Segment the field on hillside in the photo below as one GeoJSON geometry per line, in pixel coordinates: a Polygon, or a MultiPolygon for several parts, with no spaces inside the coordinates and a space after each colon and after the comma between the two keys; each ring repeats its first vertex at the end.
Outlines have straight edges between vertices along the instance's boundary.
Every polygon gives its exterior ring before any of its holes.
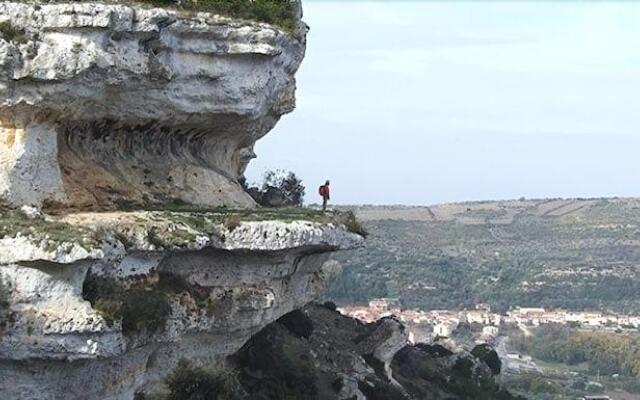
{"type": "Polygon", "coordinates": [[[339,255],[345,271],[329,287],[327,298],[342,304],[364,302],[376,297],[398,297],[405,307],[417,307],[426,309],[470,307],[479,302],[488,302],[498,309],[521,306],[561,307],[571,309],[607,309],[619,312],[640,312],[640,199],[581,199],[573,200],[551,199],[447,204],[430,207],[352,207],[371,233],[366,248],[339,255]]]}

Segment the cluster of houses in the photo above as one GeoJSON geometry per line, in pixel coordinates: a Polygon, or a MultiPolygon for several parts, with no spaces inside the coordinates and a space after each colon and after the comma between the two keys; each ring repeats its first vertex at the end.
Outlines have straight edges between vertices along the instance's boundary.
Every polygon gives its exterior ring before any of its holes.
{"type": "Polygon", "coordinates": [[[566,324],[597,329],[640,329],[640,316],[633,316],[609,314],[601,312],[575,312],[563,310],[546,310],[542,308],[516,308],[504,314],[494,313],[488,304],[477,304],[474,310],[455,311],[447,310],[434,310],[426,311],[414,309],[402,310],[397,299],[372,299],[367,306],[346,306],[338,309],[341,313],[365,322],[372,322],[388,316],[394,316],[403,322],[408,328],[410,342],[431,342],[437,337],[449,337],[462,322],[482,325],[482,331],[479,340],[488,341],[498,336],[500,324],[516,324],[522,326],[537,326],[551,323],[566,324]]]}
{"type": "Polygon", "coordinates": [[[543,308],[519,308],[507,313],[506,321],[524,325],[530,325],[537,326],[543,324],[555,323],[560,324],[572,324],[584,327],[605,328],[640,328],[640,316],[610,314],[606,313],[593,311],[575,312],[563,310],[546,310],[543,308]]]}

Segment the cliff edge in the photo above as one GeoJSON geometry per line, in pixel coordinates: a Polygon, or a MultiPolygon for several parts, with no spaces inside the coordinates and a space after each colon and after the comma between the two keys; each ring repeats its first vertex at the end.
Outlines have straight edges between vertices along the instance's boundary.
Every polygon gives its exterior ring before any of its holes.
{"type": "Polygon", "coordinates": [[[330,252],[361,246],[362,238],[346,229],[339,221],[296,210],[243,212],[215,211],[184,212],[152,211],[72,214],[58,217],[46,216],[31,219],[16,211],[5,211],[0,214],[0,374],[0,398],[17,400],[132,399],[136,392],[143,393],[161,385],[167,374],[184,358],[203,366],[223,361],[265,326],[291,311],[300,308],[318,296],[337,267],[329,258],[330,252]]]}
{"type": "Polygon", "coordinates": [[[254,157],[253,144],[272,129],[281,116],[295,108],[295,74],[304,56],[307,27],[302,21],[299,2],[291,3],[294,21],[291,29],[203,12],[97,2],[40,3],[36,2],[0,2],[0,197],[14,205],[42,206],[59,209],[101,210],[118,209],[125,205],[157,205],[179,201],[206,206],[251,207],[255,204],[238,183],[249,161],[254,157]]]}
{"type": "MultiPolygon", "coordinates": [[[[253,153],[254,143],[272,129],[282,115],[295,108],[295,74],[305,54],[307,26],[303,23],[299,1],[270,2],[279,10],[286,10],[286,24],[271,24],[188,9],[178,3],[169,8],[154,8],[144,4],[113,2],[33,2],[0,2],[0,377],[0,399],[129,400],[159,384],[182,357],[202,365],[226,359],[263,327],[315,298],[336,266],[327,260],[331,252],[360,246],[363,237],[348,231],[341,216],[296,209],[252,210],[255,204],[238,183],[253,153]]],[[[247,7],[269,4],[245,2],[247,7]]]]}

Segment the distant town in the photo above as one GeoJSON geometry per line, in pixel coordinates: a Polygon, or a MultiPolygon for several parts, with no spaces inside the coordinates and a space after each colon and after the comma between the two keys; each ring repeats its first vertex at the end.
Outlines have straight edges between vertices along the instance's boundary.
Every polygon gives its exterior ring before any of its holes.
{"type": "Polygon", "coordinates": [[[579,312],[560,309],[548,310],[544,308],[518,307],[503,314],[493,312],[488,304],[477,304],[474,310],[420,310],[416,309],[402,310],[397,299],[384,298],[371,300],[368,305],[356,305],[342,307],[338,309],[341,313],[368,323],[373,322],[385,317],[394,316],[403,322],[409,330],[409,340],[413,343],[429,343],[438,338],[448,338],[456,329],[460,323],[482,324],[482,335],[479,341],[490,342],[500,335],[500,326],[504,324],[512,324],[516,325],[525,331],[527,326],[539,326],[545,324],[561,324],[584,329],[611,331],[630,330],[640,330],[640,315],[623,315],[594,311],[585,311],[579,312]]]}

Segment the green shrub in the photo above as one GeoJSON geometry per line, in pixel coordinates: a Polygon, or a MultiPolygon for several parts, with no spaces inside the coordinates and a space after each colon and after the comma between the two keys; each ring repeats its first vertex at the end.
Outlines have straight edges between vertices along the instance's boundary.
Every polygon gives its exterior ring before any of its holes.
{"type": "Polygon", "coordinates": [[[131,249],[135,247],[135,242],[128,236],[120,232],[115,231],[114,234],[115,238],[123,245],[126,250],[131,249]]]}
{"type": "Polygon", "coordinates": [[[287,172],[283,170],[267,170],[264,174],[262,183],[260,187],[253,185],[249,187],[244,179],[240,182],[243,186],[246,192],[260,205],[267,208],[281,208],[285,207],[298,208],[303,207],[305,191],[306,189],[301,179],[292,171],[287,172]]]}
{"type": "Polygon", "coordinates": [[[123,333],[128,335],[145,330],[149,333],[155,333],[166,324],[167,319],[171,312],[171,308],[166,293],[156,288],[135,288],[125,289],[118,281],[108,278],[89,275],[83,284],[83,298],[89,301],[94,309],[101,315],[110,327],[114,322],[122,320],[123,333]]]}
{"type": "Polygon", "coordinates": [[[170,393],[167,400],[237,400],[246,398],[246,394],[233,371],[220,368],[207,368],[197,367],[193,365],[188,361],[183,359],[178,364],[174,370],[168,374],[165,381],[169,389],[170,393]]]}
{"type": "Polygon", "coordinates": [[[137,289],[127,290],[122,312],[122,325],[124,334],[129,334],[145,330],[149,333],[155,333],[166,324],[167,319],[171,312],[171,308],[166,294],[156,289],[151,290],[137,289]]]}
{"type": "Polygon", "coordinates": [[[89,301],[94,309],[104,318],[108,326],[112,326],[117,321],[122,320],[122,304],[124,297],[124,291],[120,284],[115,280],[97,276],[89,275],[85,280],[83,286],[83,298],[89,301]]]}

